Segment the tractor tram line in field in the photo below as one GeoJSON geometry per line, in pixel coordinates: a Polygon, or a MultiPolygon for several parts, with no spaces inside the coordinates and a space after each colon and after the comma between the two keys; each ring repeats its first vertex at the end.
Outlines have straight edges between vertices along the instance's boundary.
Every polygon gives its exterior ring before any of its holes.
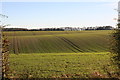
{"type": "MultiPolygon", "coordinates": [[[[68,49],[75,53],[77,53],[76,50],[75,50],[72,48],[68,46],[66,46],[68,49]]],[[[60,37],[56,36],[57,38],[62,40],[60,37]]],[[[69,45],[68,42],[67,44],[69,45]]],[[[64,41],[64,40],[63,39],[63,41],[64,41]]]]}
{"type": "Polygon", "coordinates": [[[62,37],[58,36],[60,37],[56,36],[61,39],[68,44],[73,48],[72,51],[76,52],[74,53],[82,52],[78,46],[69,40],[64,37],[62,37]],[[73,50],[74,49],[76,50],[73,50]]]}
{"type": "Polygon", "coordinates": [[[13,44],[13,50],[14,54],[18,54],[19,52],[18,40],[16,34],[15,30],[14,32],[14,36],[13,41],[14,46],[13,44]]]}
{"type": "Polygon", "coordinates": [[[13,51],[15,55],[16,53],[16,37],[15,32],[14,30],[13,41],[13,51]]]}

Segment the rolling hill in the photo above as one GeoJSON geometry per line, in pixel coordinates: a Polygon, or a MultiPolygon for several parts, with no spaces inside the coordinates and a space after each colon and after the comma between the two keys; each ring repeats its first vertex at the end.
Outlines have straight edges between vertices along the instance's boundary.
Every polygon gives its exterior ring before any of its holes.
{"type": "Polygon", "coordinates": [[[16,53],[14,54],[21,53],[71,53],[88,52],[104,52],[108,51],[109,46],[108,43],[110,39],[109,36],[112,31],[108,30],[102,30],[104,31],[98,30],[100,31],[20,31],[8,32],[4,32],[5,36],[6,34],[10,42],[10,53],[16,53]]]}

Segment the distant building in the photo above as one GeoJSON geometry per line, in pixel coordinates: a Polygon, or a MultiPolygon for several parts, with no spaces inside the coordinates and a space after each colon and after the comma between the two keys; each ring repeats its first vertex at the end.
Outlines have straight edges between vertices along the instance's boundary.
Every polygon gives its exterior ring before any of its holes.
{"type": "Polygon", "coordinates": [[[81,31],[83,29],[81,28],[77,27],[79,28],[67,27],[63,27],[61,28],[65,30],[63,31],[81,31]]]}

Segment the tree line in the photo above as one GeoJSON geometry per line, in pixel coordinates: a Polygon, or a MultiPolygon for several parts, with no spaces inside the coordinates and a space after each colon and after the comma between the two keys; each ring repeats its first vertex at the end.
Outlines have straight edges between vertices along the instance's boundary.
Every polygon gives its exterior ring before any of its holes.
{"type": "Polygon", "coordinates": [[[3,28],[3,31],[67,31],[67,30],[71,31],[75,31],[88,30],[110,30],[115,29],[111,26],[102,26],[98,27],[90,27],[78,28],[80,27],[76,28],[71,27],[57,28],[46,28],[34,29],[20,28],[3,28]]]}
{"type": "Polygon", "coordinates": [[[38,29],[33,29],[21,28],[4,28],[3,31],[64,31],[64,29],[58,28],[50,28],[38,29]]]}

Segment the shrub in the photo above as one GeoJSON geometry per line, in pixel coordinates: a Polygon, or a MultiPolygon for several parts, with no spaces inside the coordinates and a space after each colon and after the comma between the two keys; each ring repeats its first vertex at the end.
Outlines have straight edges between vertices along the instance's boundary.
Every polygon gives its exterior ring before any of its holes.
{"type": "MultiPolygon", "coordinates": [[[[111,56],[112,61],[117,67],[117,74],[120,75],[120,29],[118,29],[114,30],[114,32],[112,34],[112,38],[111,42],[112,40],[111,45],[112,45],[111,49],[112,57],[111,56]]],[[[120,24],[118,24],[118,28],[120,25],[120,24]]]]}

